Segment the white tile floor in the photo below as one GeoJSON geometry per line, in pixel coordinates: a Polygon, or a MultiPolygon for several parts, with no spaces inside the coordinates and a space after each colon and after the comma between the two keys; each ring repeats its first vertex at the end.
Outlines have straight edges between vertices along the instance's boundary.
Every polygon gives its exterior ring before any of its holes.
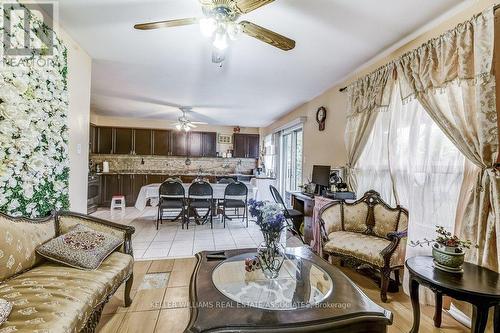
{"type": "Polygon", "coordinates": [[[123,211],[117,209],[113,211],[103,208],[92,214],[93,216],[119,223],[134,226],[136,230],[132,241],[135,260],[154,260],[158,259],[191,257],[197,252],[205,250],[220,250],[242,248],[253,248],[263,241],[262,235],[257,225],[250,220],[248,229],[242,219],[235,219],[226,222],[225,229],[219,219],[214,218],[212,230],[210,224],[198,225],[190,222],[189,229],[182,229],[180,222],[164,222],[156,231],[156,208],[147,207],[144,211],[140,211],[133,207],[128,207],[123,211]]]}

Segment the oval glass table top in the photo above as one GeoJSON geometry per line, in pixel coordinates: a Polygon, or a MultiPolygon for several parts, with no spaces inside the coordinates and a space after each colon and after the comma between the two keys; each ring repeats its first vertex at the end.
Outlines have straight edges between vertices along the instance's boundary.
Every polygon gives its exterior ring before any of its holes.
{"type": "Polygon", "coordinates": [[[212,278],[215,287],[228,298],[244,305],[262,309],[275,310],[290,310],[310,307],[323,301],[330,295],[333,289],[332,279],[323,269],[306,259],[287,253],[287,257],[282,265],[279,276],[275,279],[267,279],[260,269],[250,272],[245,271],[245,259],[255,257],[257,253],[245,253],[230,258],[219,264],[213,271],[212,278]]]}

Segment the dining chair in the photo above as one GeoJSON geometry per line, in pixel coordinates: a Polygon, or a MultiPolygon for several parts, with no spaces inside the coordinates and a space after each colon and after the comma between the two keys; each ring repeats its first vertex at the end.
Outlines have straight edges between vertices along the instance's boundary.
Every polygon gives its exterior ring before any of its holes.
{"type": "Polygon", "coordinates": [[[213,188],[207,181],[201,180],[192,183],[188,190],[188,196],[187,215],[186,224],[188,229],[191,213],[195,212],[194,213],[194,218],[199,217],[198,209],[206,209],[207,213],[202,217],[205,223],[209,217],[210,219],[211,228],[213,228],[213,207],[214,203],[213,194],[213,188]]]}
{"type": "Polygon", "coordinates": [[[160,223],[164,222],[163,213],[170,210],[180,210],[181,211],[179,215],[172,219],[164,219],[170,221],[175,221],[181,218],[182,220],[182,227],[184,227],[185,219],[185,190],[182,184],[174,180],[168,179],[161,184],[159,190],[159,200],[157,218],[156,225],[157,231],[160,223]]]}
{"type": "Polygon", "coordinates": [[[302,224],[304,219],[304,214],[298,210],[287,208],[278,190],[274,186],[270,185],[269,187],[272,196],[275,202],[282,207],[284,217],[288,222],[288,228],[292,234],[297,235],[304,244],[303,236],[300,230],[302,224]],[[291,220],[291,224],[289,223],[291,220]]]}
{"type": "MultiPolygon", "coordinates": [[[[227,185],[224,192],[224,198],[221,204],[222,210],[222,217],[224,229],[226,224],[226,218],[231,218],[226,214],[226,208],[238,210],[243,208],[243,213],[242,217],[246,222],[246,227],[248,227],[248,211],[247,207],[248,197],[248,188],[244,183],[237,181],[227,185]]],[[[236,216],[239,218],[239,212],[236,216]]]]}

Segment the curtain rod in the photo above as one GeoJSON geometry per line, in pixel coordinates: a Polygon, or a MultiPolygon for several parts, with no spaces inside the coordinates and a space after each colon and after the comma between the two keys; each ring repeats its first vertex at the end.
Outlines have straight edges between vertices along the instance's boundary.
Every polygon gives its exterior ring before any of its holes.
{"type": "MultiPolygon", "coordinates": [[[[494,6],[493,9],[495,11],[499,10],[500,8],[500,4],[498,4],[494,6]]],[[[341,88],[340,87],[339,92],[343,92],[347,89],[347,85],[346,87],[341,88]]]]}

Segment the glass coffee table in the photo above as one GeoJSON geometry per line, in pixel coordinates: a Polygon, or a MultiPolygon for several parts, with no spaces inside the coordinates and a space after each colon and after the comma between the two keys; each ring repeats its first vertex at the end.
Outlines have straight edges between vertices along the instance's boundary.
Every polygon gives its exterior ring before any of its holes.
{"type": "Polygon", "coordinates": [[[190,287],[191,317],[186,332],[329,332],[387,332],[387,326],[392,323],[392,314],[372,301],[347,277],[338,269],[316,255],[307,247],[287,248],[287,257],[276,279],[267,279],[260,270],[245,272],[245,259],[255,257],[256,249],[226,250],[223,257],[211,256],[213,251],[201,252],[196,255],[198,261],[192,276],[190,287]]]}
{"type": "Polygon", "coordinates": [[[212,274],[212,279],[215,286],[223,295],[240,304],[261,309],[276,310],[290,310],[315,306],[326,299],[333,292],[333,282],[327,272],[313,262],[292,254],[287,254],[287,258],[282,265],[279,276],[275,279],[267,279],[260,269],[250,272],[245,271],[245,259],[254,256],[254,251],[237,255],[222,262],[215,268],[212,274]]]}

